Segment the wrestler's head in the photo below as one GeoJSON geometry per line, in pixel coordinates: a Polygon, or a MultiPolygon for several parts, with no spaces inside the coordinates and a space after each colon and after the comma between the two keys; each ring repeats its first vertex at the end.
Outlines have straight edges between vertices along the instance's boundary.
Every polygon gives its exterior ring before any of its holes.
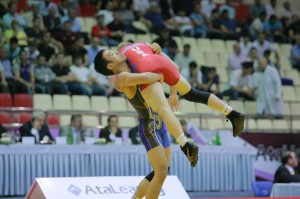
{"type": "Polygon", "coordinates": [[[101,50],[96,56],[94,60],[94,67],[97,72],[102,74],[106,76],[114,75],[117,74],[122,71],[122,67],[123,67],[126,60],[126,56],[121,54],[117,51],[109,50],[101,50]]]}

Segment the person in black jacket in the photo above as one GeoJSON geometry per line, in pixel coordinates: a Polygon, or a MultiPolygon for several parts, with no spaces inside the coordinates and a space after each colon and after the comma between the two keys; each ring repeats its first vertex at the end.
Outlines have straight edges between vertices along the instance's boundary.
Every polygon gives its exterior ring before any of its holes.
{"type": "Polygon", "coordinates": [[[21,126],[19,130],[21,135],[20,142],[22,142],[22,138],[25,137],[34,137],[35,139],[35,143],[38,143],[42,141],[49,143],[54,143],[54,140],[51,134],[50,133],[48,126],[45,124],[44,125],[45,120],[45,116],[44,112],[38,111],[36,111],[32,113],[32,117],[31,121],[24,123],[23,126],[21,126]]]}
{"type": "Polygon", "coordinates": [[[115,115],[110,115],[108,118],[107,122],[108,124],[106,127],[100,130],[99,138],[105,138],[107,143],[110,142],[114,142],[117,136],[118,137],[122,138],[122,131],[118,126],[118,117],[115,115]]]}
{"type": "Polygon", "coordinates": [[[276,171],[274,179],[274,183],[283,183],[300,182],[300,175],[295,172],[294,168],[297,167],[298,163],[298,161],[295,153],[291,151],[287,151],[283,153],[281,160],[282,164],[276,171]]]}
{"type": "Polygon", "coordinates": [[[0,125],[0,138],[2,137],[2,133],[5,134],[3,133],[7,133],[7,131],[2,125],[1,123],[0,125]]]}
{"type": "Polygon", "coordinates": [[[139,136],[138,125],[130,129],[129,130],[129,138],[130,138],[133,145],[137,145],[141,144],[140,138],[139,136]]]}

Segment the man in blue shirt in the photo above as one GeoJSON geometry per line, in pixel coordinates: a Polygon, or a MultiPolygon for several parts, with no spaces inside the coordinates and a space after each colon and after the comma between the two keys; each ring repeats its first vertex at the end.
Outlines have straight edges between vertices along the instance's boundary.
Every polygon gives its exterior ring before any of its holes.
{"type": "Polygon", "coordinates": [[[264,26],[264,30],[267,36],[269,36],[270,39],[275,41],[278,42],[283,41],[283,39],[284,39],[282,35],[283,35],[283,30],[281,22],[277,19],[276,15],[271,15],[268,21],[267,20],[264,26]]]}
{"type": "Polygon", "coordinates": [[[74,8],[69,8],[68,11],[68,15],[63,17],[62,18],[61,20],[63,25],[65,21],[70,21],[71,23],[71,31],[74,32],[81,32],[82,28],[81,29],[81,25],[77,17],[76,16],[76,12],[74,8]]]}
{"type": "Polygon", "coordinates": [[[100,50],[99,46],[98,48],[99,44],[99,38],[97,37],[93,37],[91,40],[91,44],[89,48],[87,50],[89,62],[89,64],[92,64],[94,61],[94,59],[97,54],[100,50]]]}
{"type": "Polygon", "coordinates": [[[297,70],[300,71],[300,35],[297,35],[295,38],[296,42],[292,48],[291,51],[291,56],[293,68],[299,69],[297,70]]]}
{"type": "Polygon", "coordinates": [[[235,9],[229,4],[231,4],[231,0],[226,0],[224,5],[221,6],[219,11],[221,12],[219,13],[223,13],[224,10],[228,10],[229,14],[229,18],[232,20],[236,19],[235,18],[235,9]]]}
{"type": "Polygon", "coordinates": [[[11,23],[13,19],[17,20],[19,23],[20,27],[24,28],[26,24],[26,23],[23,17],[17,13],[17,4],[12,2],[8,4],[9,12],[4,15],[3,18],[3,25],[4,29],[9,29],[11,27],[11,23]]]}

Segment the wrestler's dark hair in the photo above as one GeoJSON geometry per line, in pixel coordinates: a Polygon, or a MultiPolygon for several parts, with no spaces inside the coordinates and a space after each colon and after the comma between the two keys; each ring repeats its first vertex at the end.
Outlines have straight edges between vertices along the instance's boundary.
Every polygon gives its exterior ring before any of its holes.
{"type": "Polygon", "coordinates": [[[107,66],[110,62],[103,57],[103,54],[105,50],[101,50],[96,56],[94,60],[94,67],[95,71],[105,76],[115,75],[113,73],[113,72],[108,69],[107,66]]]}

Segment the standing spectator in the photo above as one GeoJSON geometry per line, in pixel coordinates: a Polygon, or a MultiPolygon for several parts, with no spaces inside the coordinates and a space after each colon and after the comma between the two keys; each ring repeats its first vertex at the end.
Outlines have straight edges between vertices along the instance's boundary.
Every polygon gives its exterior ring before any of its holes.
{"type": "Polygon", "coordinates": [[[208,30],[208,29],[206,21],[206,17],[204,13],[202,11],[201,4],[196,4],[194,12],[190,15],[191,20],[192,20],[194,27],[194,36],[197,37],[206,37],[208,30]]]}
{"type": "Polygon", "coordinates": [[[185,44],[184,47],[183,51],[182,53],[178,53],[175,57],[174,59],[175,63],[179,66],[179,70],[181,71],[186,68],[188,68],[190,63],[194,61],[195,61],[194,56],[193,58],[190,54],[190,48],[191,48],[189,44],[185,44]]]}
{"type": "Polygon", "coordinates": [[[258,52],[259,57],[262,57],[264,52],[267,50],[270,50],[275,52],[276,54],[276,56],[278,56],[277,51],[275,51],[275,50],[271,43],[265,39],[265,34],[261,33],[258,35],[258,39],[253,42],[252,45],[253,47],[257,49],[257,54],[258,52]]]}
{"type": "Polygon", "coordinates": [[[77,114],[73,114],[71,117],[70,124],[64,127],[60,128],[59,132],[59,136],[63,136],[68,138],[67,139],[68,144],[83,144],[85,141],[86,132],[86,128],[83,126],[82,115],[77,114]]]}
{"type": "Polygon", "coordinates": [[[64,22],[69,21],[71,26],[70,28],[72,32],[78,33],[76,32],[81,32],[82,28],[81,27],[80,21],[78,19],[76,15],[76,10],[73,8],[68,8],[68,15],[61,18],[63,19],[61,20],[64,25],[64,22]]]}
{"type": "Polygon", "coordinates": [[[39,44],[38,49],[41,55],[44,55],[46,59],[46,61],[49,61],[51,57],[55,54],[55,52],[54,48],[50,46],[52,39],[50,32],[44,32],[43,35],[43,39],[42,43],[39,44]]]}
{"type": "Polygon", "coordinates": [[[2,67],[2,78],[1,78],[4,89],[5,90],[7,91],[9,88],[9,90],[11,94],[20,93],[26,93],[27,91],[27,87],[23,84],[22,84],[18,81],[16,81],[13,73],[13,69],[11,65],[11,63],[7,58],[7,51],[5,47],[1,45],[0,50],[0,64],[2,67]],[[8,85],[8,89],[7,88],[8,85]]]}
{"type": "Polygon", "coordinates": [[[36,85],[40,88],[41,88],[43,93],[56,94],[66,94],[67,92],[62,82],[56,81],[56,76],[51,69],[49,65],[46,64],[46,60],[44,55],[39,55],[38,58],[37,64],[34,69],[34,73],[36,82],[36,85]]]}
{"type": "Polygon", "coordinates": [[[210,18],[211,16],[212,11],[215,9],[216,9],[216,4],[212,1],[214,0],[203,0],[199,3],[201,3],[202,10],[206,16],[206,17],[210,18]]]}
{"type": "Polygon", "coordinates": [[[195,63],[194,61],[189,64],[189,67],[186,68],[181,71],[181,75],[190,83],[190,85],[199,89],[203,88],[202,87],[202,74],[198,67],[196,61],[195,63]]]}
{"type": "Polygon", "coordinates": [[[15,62],[16,60],[14,59],[18,58],[19,54],[21,50],[21,49],[18,44],[18,39],[16,37],[12,37],[10,40],[10,43],[6,45],[7,52],[8,54],[7,56],[9,60],[10,60],[12,64],[14,60],[15,62]]]}
{"type": "Polygon", "coordinates": [[[28,47],[25,48],[26,53],[27,51],[27,55],[28,61],[29,61],[33,64],[35,64],[37,60],[37,58],[40,53],[38,49],[37,48],[37,43],[35,39],[34,38],[30,38],[28,43],[29,43],[28,47]]]}
{"type": "Polygon", "coordinates": [[[3,20],[3,24],[4,30],[5,30],[11,27],[11,24],[13,20],[15,20],[20,24],[21,28],[24,28],[26,24],[26,23],[23,17],[17,13],[17,4],[14,2],[10,2],[8,5],[8,11],[3,17],[2,22],[3,20]]]}
{"type": "Polygon", "coordinates": [[[268,38],[276,42],[282,42],[284,41],[283,34],[283,28],[281,22],[277,19],[276,15],[271,15],[269,19],[265,24],[264,27],[264,31],[268,38]]]}
{"type": "Polygon", "coordinates": [[[56,39],[61,42],[64,47],[66,54],[69,54],[71,52],[72,48],[72,46],[75,42],[77,33],[72,31],[71,28],[71,22],[67,20],[68,21],[64,21],[64,23],[63,30],[59,33],[56,35],[56,39]]]}
{"type": "MultiPolygon", "coordinates": [[[[35,91],[35,81],[33,67],[30,61],[28,61],[27,56],[27,54],[25,50],[21,50],[19,54],[19,62],[15,64],[13,68],[15,81],[17,81],[21,84],[24,85],[23,88],[23,93],[29,93],[30,91],[33,92],[35,91]]],[[[37,91],[38,93],[38,89],[37,87],[37,91]]]]}
{"type": "Polygon", "coordinates": [[[84,65],[83,66],[82,58],[80,55],[76,55],[73,60],[74,63],[75,64],[70,67],[71,72],[74,73],[76,82],[80,83],[85,92],[85,94],[90,96],[93,95],[102,95],[102,96],[106,95],[106,89],[102,87],[101,87],[95,83],[93,77],[92,77],[89,69],[84,65]]]}
{"type": "Polygon", "coordinates": [[[296,42],[293,46],[291,50],[291,56],[292,64],[293,68],[298,69],[296,70],[300,71],[300,35],[297,35],[295,38],[296,42]]]}
{"type": "Polygon", "coordinates": [[[88,66],[88,64],[89,60],[87,51],[84,47],[84,38],[79,36],[78,36],[75,41],[69,53],[72,57],[74,60],[76,56],[81,56],[82,60],[83,60],[83,64],[84,66],[88,66]]]}
{"type": "Polygon", "coordinates": [[[267,18],[267,14],[264,12],[260,14],[258,18],[257,16],[251,24],[250,27],[250,32],[252,37],[257,38],[260,33],[263,33],[264,28],[264,24],[265,24],[267,18]]]}
{"type": "Polygon", "coordinates": [[[223,13],[224,10],[227,10],[229,14],[229,19],[234,20],[235,18],[235,10],[233,6],[232,8],[231,2],[232,4],[231,0],[225,0],[225,4],[222,5],[219,9],[220,13],[223,13]]]}
{"type": "Polygon", "coordinates": [[[240,42],[240,49],[242,54],[246,57],[249,55],[250,50],[252,47],[252,43],[251,43],[249,34],[245,33],[244,33],[241,41],[240,42]]]}
{"type": "Polygon", "coordinates": [[[60,19],[57,15],[56,9],[53,7],[52,6],[49,10],[49,14],[45,15],[43,20],[44,22],[45,28],[54,35],[55,33],[60,31],[61,29],[61,23],[60,19]]]}
{"type": "Polygon", "coordinates": [[[47,16],[51,11],[51,10],[55,10],[55,13],[57,13],[57,5],[53,2],[50,1],[52,0],[45,0],[40,2],[39,3],[39,7],[41,12],[43,16],[47,16]]]}
{"type": "Polygon", "coordinates": [[[286,151],[282,153],[281,161],[282,165],[276,170],[274,178],[274,183],[287,183],[300,182],[300,176],[299,174],[295,172],[295,169],[298,165],[298,161],[295,152],[290,151],[286,151]]]}
{"type": "Polygon", "coordinates": [[[18,40],[19,47],[20,46],[26,46],[28,45],[27,41],[28,39],[26,34],[19,26],[19,22],[16,20],[12,20],[11,24],[11,28],[6,30],[4,33],[4,36],[7,42],[9,42],[12,37],[16,37],[18,40]]]}
{"type": "Polygon", "coordinates": [[[165,28],[165,24],[161,11],[160,11],[157,3],[156,2],[152,2],[150,3],[150,7],[149,9],[144,16],[144,18],[142,18],[142,21],[147,19],[148,23],[145,24],[147,25],[149,23],[149,27],[153,33],[159,33],[161,29],[163,29],[165,28]]]}
{"type": "Polygon", "coordinates": [[[113,11],[113,1],[109,0],[106,5],[105,9],[103,9],[98,12],[96,16],[97,16],[97,17],[101,15],[104,16],[104,20],[103,24],[106,26],[114,20],[113,11]]]}
{"type": "Polygon", "coordinates": [[[238,43],[235,43],[233,46],[233,48],[234,52],[229,56],[228,61],[228,65],[230,73],[234,71],[234,70],[241,69],[242,67],[242,63],[246,60],[246,56],[245,56],[241,53],[240,46],[238,43]]]}
{"type": "Polygon", "coordinates": [[[41,29],[42,29],[46,28],[44,26],[43,17],[41,13],[40,12],[39,6],[37,4],[33,3],[32,5],[31,3],[30,10],[28,10],[24,13],[23,14],[24,19],[26,22],[26,28],[32,28],[33,26],[34,18],[39,18],[40,20],[40,25],[41,29]]]}
{"type": "Polygon", "coordinates": [[[259,61],[259,66],[257,70],[259,72],[258,85],[254,85],[257,90],[257,114],[264,115],[282,116],[284,112],[284,107],[282,95],[282,89],[281,80],[277,70],[273,67],[269,65],[268,64],[266,59],[264,58],[260,58],[259,61]]]}
{"type": "Polygon", "coordinates": [[[45,116],[44,112],[38,111],[36,111],[32,113],[32,120],[25,123],[21,126],[19,130],[21,135],[20,142],[22,142],[22,138],[25,137],[34,137],[36,145],[43,142],[46,142],[46,144],[50,143],[54,144],[54,140],[49,130],[48,125],[45,124],[45,116]]]}
{"type": "Polygon", "coordinates": [[[261,0],[255,0],[254,3],[254,5],[251,5],[250,8],[250,13],[252,18],[254,18],[259,17],[262,13],[266,13],[266,11],[265,7],[261,2],[261,0]]]}
{"type": "Polygon", "coordinates": [[[277,1],[275,0],[270,0],[270,4],[267,4],[265,5],[266,11],[268,18],[272,15],[277,15],[279,11],[279,10],[276,4],[277,4],[277,1]]]}
{"type": "Polygon", "coordinates": [[[126,34],[124,30],[125,30],[125,27],[121,20],[121,18],[118,12],[113,12],[114,20],[106,26],[109,28],[109,29],[111,33],[111,39],[112,39],[118,42],[122,42],[123,38],[124,35],[126,34]]]}
{"type": "Polygon", "coordinates": [[[154,42],[158,43],[161,47],[162,49],[166,49],[168,47],[169,43],[174,43],[176,46],[177,44],[175,40],[171,38],[170,33],[170,31],[166,28],[165,28],[161,30],[160,35],[158,38],[153,41],[154,42]]]}
{"type": "Polygon", "coordinates": [[[93,63],[94,61],[94,59],[97,54],[100,50],[99,45],[99,38],[95,37],[94,36],[91,40],[91,44],[87,50],[89,61],[89,65],[93,63]]]}
{"type": "Polygon", "coordinates": [[[96,25],[92,27],[92,37],[98,37],[100,39],[100,43],[101,45],[110,46],[117,46],[118,44],[118,42],[110,38],[111,37],[111,33],[108,27],[104,25],[104,17],[103,15],[99,15],[98,17],[97,15],[97,23],[96,25]]]}
{"type": "Polygon", "coordinates": [[[56,81],[60,82],[65,86],[65,90],[69,91],[71,94],[84,95],[86,94],[83,87],[78,83],[74,81],[74,77],[75,78],[73,73],[71,73],[69,66],[66,65],[64,57],[64,54],[60,53],[57,53],[55,61],[57,62],[51,68],[54,73],[55,73],[56,77],[56,81]]]}
{"type": "Polygon", "coordinates": [[[118,117],[115,115],[110,115],[107,120],[107,124],[108,123],[106,127],[100,130],[99,138],[105,138],[107,143],[112,142],[114,142],[117,137],[122,138],[122,131],[118,126],[118,117]]]}
{"type": "Polygon", "coordinates": [[[279,57],[275,57],[276,60],[273,62],[274,61],[270,59],[271,55],[272,52],[270,50],[266,50],[264,53],[263,57],[265,57],[267,61],[268,65],[275,67],[277,69],[279,74],[280,74],[280,62],[278,58],[279,57]]]}
{"type": "Polygon", "coordinates": [[[29,38],[34,38],[37,43],[41,43],[41,42],[43,38],[43,30],[41,24],[41,18],[39,17],[34,17],[33,20],[33,27],[29,27],[25,29],[26,33],[29,38]]]}
{"type": "Polygon", "coordinates": [[[231,101],[232,100],[237,100],[238,98],[242,98],[245,100],[254,100],[253,91],[252,79],[251,75],[253,72],[253,63],[251,62],[243,62],[242,65],[242,69],[233,71],[231,74],[230,79],[230,89],[223,92],[223,96],[229,96],[231,101]]]}

